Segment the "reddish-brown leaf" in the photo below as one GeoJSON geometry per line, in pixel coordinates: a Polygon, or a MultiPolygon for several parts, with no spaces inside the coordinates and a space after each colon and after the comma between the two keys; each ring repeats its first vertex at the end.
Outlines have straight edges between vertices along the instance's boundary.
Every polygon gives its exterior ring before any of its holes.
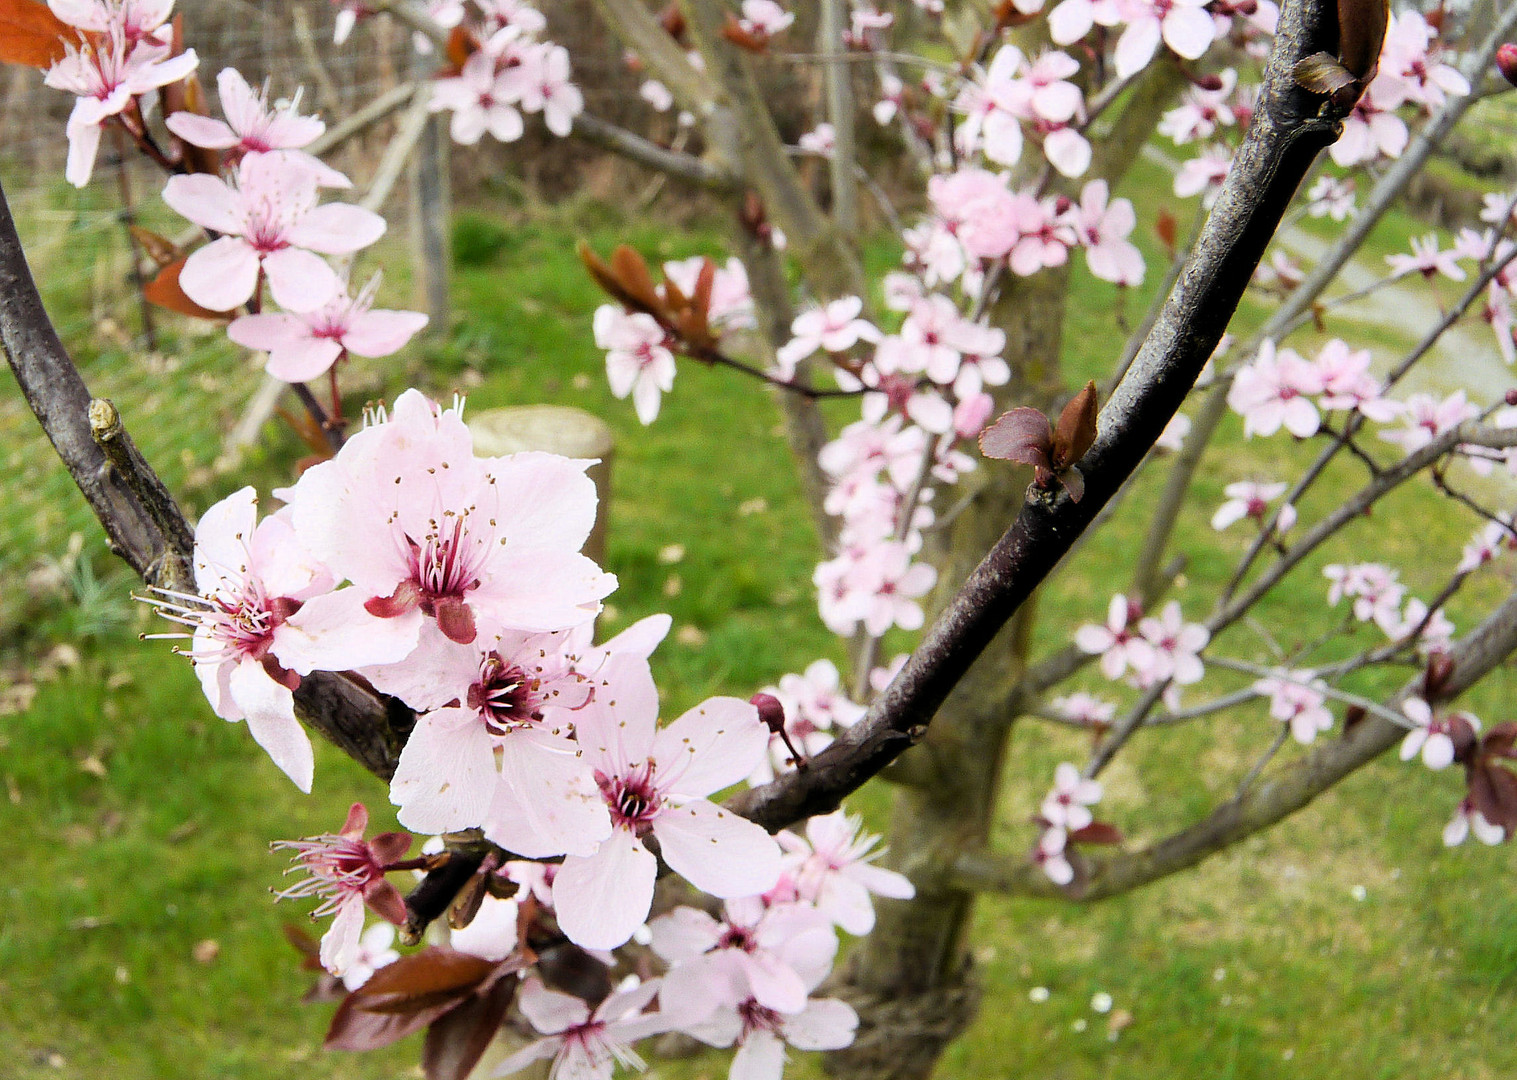
{"type": "MultiPolygon", "coordinates": [[[[1482,755],[1490,757],[1517,758],[1517,723],[1505,722],[1492,728],[1485,736],[1481,743],[1482,755]]],[[[1473,735],[1473,726],[1460,715],[1450,719],[1459,723],[1473,735]]]]}
{"type": "Polygon", "coordinates": [[[1517,775],[1505,768],[1485,760],[1480,760],[1470,768],[1468,775],[1470,797],[1476,809],[1491,823],[1502,825],[1510,833],[1517,829],[1517,775]]]}
{"type": "Polygon", "coordinates": [[[1068,838],[1070,842],[1083,844],[1114,845],[1122,843],[1123,835],[1117,826],[1105,822],[1093,821],[1089,825],[1069,833],[1068,838]]]}
{"type": "Polygon", "coordinates": [[[1073,502],[1077,503],[1082,499],[1085,489],[1084,477],[1078,467],[1070,466],[1055,474],[1054,474],[1073,502]]]}
{"type": "Polygon", "coordinates": [[[281,927],[285,938],[303,957],[302,968],[308,970],[321,970],[319,958],[319,943],[300,926],[290,923],[286,923],[281,927]]]}
{"type": "Polygon", "coordinates": [[[1165,247],[1172,255],[1176,251],[1178,239],[1177,232],[1178,224],[1176,216],[1169,209],[1165,208],[1159,211],[1155,224],[1156,233],[1165,247]]]}
{"type": "Polygon", "coordinates": [[[493,1039],[511,1006],[519,981],[513,978],[500,978],[484,993],[474,995],[455,1008],[438,1017],[429,1027],[423,1048],[422,1065],[427,1080],[465,1080],[493,1039]]]}
{"type": "Polygon", "coordinates": [[[727,13],[726,21],[721,30],[721,35],[731,43],[747,51],[758,53],[767,52],[768,40],[767,35],[754,34],[745,29],[733,14],[727,13]]]}
{"type": "Polygon", "coordinates": [[[338,1007],[330,1024],[324,1043],[325,1049],[361,1052],[380,1048],[392,1044],[425,1027],[459,1002],[455,1000],[410,1014],[384,1014],[365,1011],[355,1006],[353,994],[349,994],[338,1007]]]}
{"type": "Polygon", "coordinates": [[[677,2],[670,2],[659,16],[660,23],[665,31],[678,42],[682,42],[687,30],[686,20],[677,2]]]}
{"type": "Polygon", "coordinates": [[[1374,78],[1388,25],[1389,13],[1389,0],[1338,0],[1339,58],[1344,68],[1366,85],[1374,78]]]}
{"type": "Polygon", "coordinates": [[[180,257],[164,266],[153,280],[144,287],[144,296],[153,304],[181,314],[212,320],[229,319],[233,313],[212,311],[197,304],[184,293],[178,281],[187,257],[180,257]]]}
{"type": "Polygon", "coordinates": [[[429,947],[382,968],[352,995],[355,1007],[367,1012],[403,1014],[427,1010],[440,1003],[449,1002],[456,1003],[473,991],[495,971],[499,963],[447,948],[429,947]]]}
{"type": "Polygon", "coordinates": [[[129,228],[132,235],[145,252],[161,269],[173,262],[179,257],[179,252],[171,240],[139,225],[132,224],[129,228]]]}
{"type": "Polygon", "coordinates": [[[634,306],[656,316],[665,308],[659,297],[647,264],[641,254],[628,245],[621,244],[612,252],[611,266],[619,282],[626,293],[634,302],[634,306]]]}
{"type": "Polygon", "coordinates": [[[1096,439],[1098,407],[1096,386],[1092,380],[1067,403],[1061,413],[1052,437],[1051,461],[1055,471],[1060,471],[1077,463],[1088,451],[1096,439]]]}
{"type": "Polygon", "coordinates": [[[445,52],[449,65],[455,72],[462,69],[470,56],[479,48],[479,44],[472,34],[463,26],[456,26],[449,32],[445,52]]]}
{"type": "Polygon", "coordinates": [[[79,36],[71,27],[59,20],[42,0],[0,0],[0,62],[19,64],[40,69],[48,67],[65,55],[64,40],[76,42],[79,36]]]}
{"type": "Polygon", "coordinates": [[[1339,59],[1325,52],[1317,52],[1297,62],[1292,73],[1296,84],[1313,93],[1325,96],[1334,96],[1356,85],[1359,80],[1339,59]]]}
{"type": "Polygon", "coordinates": [[[1047,417],[1038,410],[1028,407],[1019,407],[1005,413],[980,433],[979,442],[982,453],[987,457],[1047,468],[1051,465],[1052,434],[1047,417]]]}

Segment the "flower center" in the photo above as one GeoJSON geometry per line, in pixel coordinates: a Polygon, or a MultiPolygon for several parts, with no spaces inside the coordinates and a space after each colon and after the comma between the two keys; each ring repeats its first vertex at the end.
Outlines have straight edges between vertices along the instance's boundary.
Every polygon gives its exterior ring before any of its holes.
{"type": "Polygon", "coordinates": [[[627,829],[640,837],[651,830],[653,821],[661,808],[661,799],[652,779],[651,763],[641,766],[628,775],[613,777],[597,772],[596,777],[598,785],[609,807],[613,826],[627,829]]]}
{"type": "Polygon", "coordinates": [[[528,676],[516,665],[503,660],[498,654],[491,652],[480,664],[480,680],[468,689],[467,700],[469,707],[475,709],[491,735],[503,736],[513,729],[542,720],[540,708],[542,701],[540,680],[528,676]]]}

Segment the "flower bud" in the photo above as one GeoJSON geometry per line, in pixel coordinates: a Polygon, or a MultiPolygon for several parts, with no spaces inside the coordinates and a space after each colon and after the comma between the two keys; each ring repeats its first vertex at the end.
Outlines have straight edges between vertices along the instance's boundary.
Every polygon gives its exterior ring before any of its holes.
{"type": "Polygon", "coordinates": [[[1510,388],[1505,392],[1504,397],[1505,403],[1510,406],[1517,406],[1517,388],[1510,388]]]}
{"type": "Polygon", "coordinates": [[[773,734],[780,734],[785,728],[785,712],[782,703],[772,695],[765,693],[756,693],[749,701],[757,708],[760,719],[773,734]]]}
{"type": "Polygon", "coordinates": [[[1214,73],[1199,76],[1193,81],[1199,89],[1211,92],[1221,91],[1224,85],[1220,76],[1214,73]]]}
{"type": "Polygon", "coordinates": [[[1510,83],[1517,87],[1517,43],[1508,42],[1500,46],[1497,51],[1495,60],[1498,71],[1510,83]]]}

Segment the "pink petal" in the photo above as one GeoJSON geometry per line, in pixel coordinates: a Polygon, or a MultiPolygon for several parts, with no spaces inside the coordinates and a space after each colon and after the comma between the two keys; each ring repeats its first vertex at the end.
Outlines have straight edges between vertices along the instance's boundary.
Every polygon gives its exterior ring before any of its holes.
{"type": "Polygon", "coordinates": [[[259,260],[253,248],[238,236],[224,236],[190,254],[180,273],[180,287],[192,301],[212,311],[231,311],[252,298],[258,278],[259,260]]]}
{"type": "Polygon", "coordinates": [[[259,662],[245,657],[230,673],[229,687],[232,696],[244,713],[249,732],[280,769],[305,793],[310,793],[314,767],[313,751],[308,737],[295,716],[292,692],[269,677],[259,662]]]}
{"type": "Polygon", "coordinates": [[[658,770],[660,788],[677,795],[703,797],[744,780],[766,754],[770,732],[759,719],[757,709],[751,704],[736,698],[718,697],[709,699],[689,711],[657,734],[652,751],[658,770]]]}
{"type": "Polygon", "coordinates": [[[560,928],[570,940],[586,949],[613,949],[625,943],[649,915],[658,862],[628,830],[616,829],[592,858],[568,856],[554,879],[553,898],[560,928]]]}
{"type": "Polygon", "coordinates": [[[774,1034],[766,1030],[758,1030],[749,1034],[734,1056],[728,1075],[728,1080],[781,1080],[785,1058],[783,1042],[774,1034]]]}
{"type": "Polygon", "coordinates": [[[668,865],[700,890],[722,898],[761,894],[774,886],[781,871],[781,851],[773,839],[763,828],[701,798],[668,810],[656,817],[653,827],[668,865]]]}
{"type": "Polygon", "coordinates": [[[500,780],[495,765],[492,739],[470,709],[443,709],[420,717],[404,748],[391,783],[390,800],[400,808],[396,816],[405,827],[419,832],[438,833],[476,827],[483,823],[500,780]]]}
{"type": "Polygon", "coordinates": [[[281,663],[303,676],[313,670],[343,671],[404,660],[415,650],[424,617],[419,610],[393,619],[382,619],[369,614],[363,606],[366,598],[362,590],[351,587],[311,598],[277,630],[274,651],[281,663]]]}
{"type": "Polygon", "coordinates": [[[263,267],[273,300],[286,310],[299,313],[314,311],[323,306],[342,289],[342,284],[332,267],[317,255],[300,247],[286,247],[263,256],[263,267]]]}
{"type": "Polygon", "coordinates": [[[215,232],[232,235],[241,234],[245,228],[238,195],[226,182],[208,174],[197,173],[170,177],[163,191],[163,199],[170,207],[194,223],[215,232]]]}
{"type": "Polygon", "coordinates": [[[372,310],[355,318],[352,324],[342,337],[342,345],[356,355],[368,358],[377,358],[387,356],[399,350],[418,332],[426,326],[429,320],[425,314],[407,311],[372,310]]]}
{"type": "Polygon", "coordinates": [[[238,581],[247,573],[251,547],[256,527],[258,498],[255,488],[247,486],[213,505],[201,516],[195,531],[194,570],[197,588],[206,595],[216,592],[228,577],[238,581]]]}
{"type": "Polygon", "coordinates": [[[265,369],[270,376],[288,383],[301,383],[317,378],[327,372],[341,355],[343,346],[333,339],[305,336],[269,353],[265,369]]]}
{"type": "Polygon", "coordinates": [[[289,242],[297,246],[326,254],[351,254],[374,243],[385,233],[386,221],[376,213],[351,204],[331,203],[315,207],[288,231],[289,242]]]}
{"type": "Polygon", "coordinates": [[[501,781],[483,824],[487,838],[524,858],[543,858],[565,854],[591,856],[612,831],[607,806],[584,759],[575,752],[574,744],[564,740],[560,749],[546,747],[529,732],[514,732],[499,743],[501,781]]]}
{"type": "Polygon", "coordinates": [[[191,145],[211,149],[226,149],[237,145],[240,139],[225,122],[185,111],[179,111],[168,116],[165,122],[171,132],[191,145]]]}
{"type": "Polygon", "coordinates": [[[534,547],[544,547],[573,553],[582,547],[595,522],[598,499],[594,483],[584,474],[589,462],[572,460],[558,455],[528,451],[486,461],[487,472],[493,479],[502,504],[510,508],[513,541],[534,547]]]}
{"type": "Polygon", "coordinates": [[[546,988],[538,978],[529,978],[522,984],[518,997],[518,1006],[537,1032],[550,1035],[558,1034],[569,1028],[582,1025],[591,1018],[591,1013],[584,1001],[571,995],[546,988]]]}
{"type": "Polygon", "coordinates": [[[1152,60],[1161,40],[1161,26],[1158,17],[1149,16],[1130,24],[1119,39],[1115,52],[1115,66],[1118,76],[1125,79],[1135,75],[1152,60]]]}
{"type": "Polygon", "coordinates": [[[798,1050],[819,1051],[839,1049],[852,1043],[859,1020],[856,1011],[845,1002],[833,999],[821,999],[809,1002],[804,1011],[797,1015],[783,1019],[781,1030],[787,1042],[798,1050]]]}
{"type": "Polygon", "coordinates": [[[320,962],[330,973],[339,974],[347,970],[357,959],[365,917],[365,909],[361,894],[355,892],[342,903],[321,942],[320,949],[320,962]]]}

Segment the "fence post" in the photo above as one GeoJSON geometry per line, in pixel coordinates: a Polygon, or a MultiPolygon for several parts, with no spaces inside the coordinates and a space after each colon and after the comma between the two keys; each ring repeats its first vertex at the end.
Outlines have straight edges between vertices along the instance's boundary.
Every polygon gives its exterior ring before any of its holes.
{"type": "MultiPolygon", "coordinates": [[[[418,297],[430,319],[430,330],[435,333],[445,333],[449,325],[450,230],[451,202],[448,137],[439,118],[433,117],[427,122],[409,169],[412,244],[418,297]]],[[[435,65],[434,59],[416,54],[412,71],[418,79],[429,78],[435,65]]]]}

